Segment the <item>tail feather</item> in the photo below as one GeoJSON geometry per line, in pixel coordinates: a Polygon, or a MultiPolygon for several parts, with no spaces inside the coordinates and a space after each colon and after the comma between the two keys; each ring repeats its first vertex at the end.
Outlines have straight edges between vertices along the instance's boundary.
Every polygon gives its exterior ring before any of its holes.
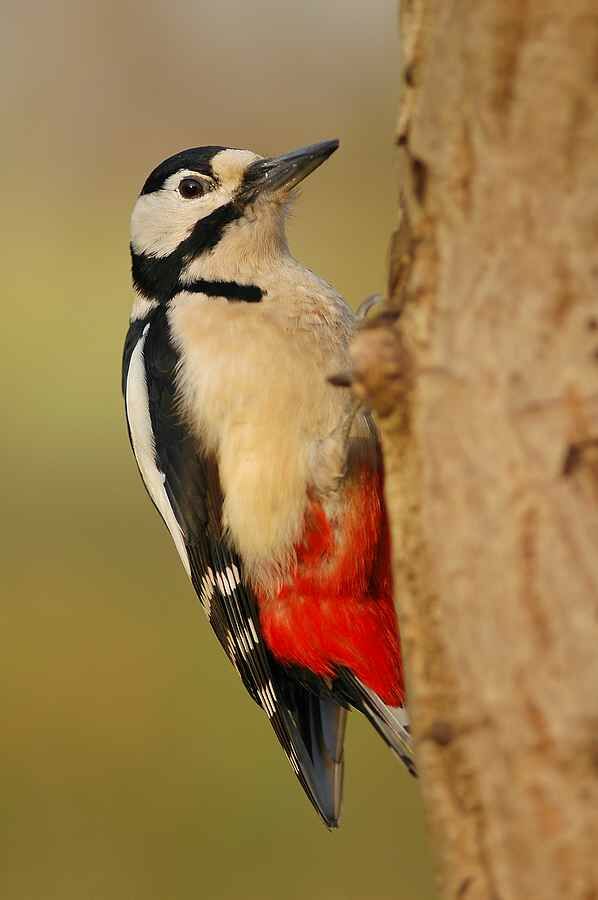
{"type": "Polygon", "coordinates": [[[293,721],[297,733],[294,743],[301,776],[306,780],[308,787],[308,796],[328,827],[334,828],[338,827],[342,800],[344,765],[343,748],[347,710],[331,697],[318,695],[300,684],[288,680],[284,685],[284,704],[293,721]]]}
{"type": "Polygon", "coordinates": [[[344,670],[339,678],[339,686],[349,702],[366,716],[375,729],[404,764],[412,775],[416,776],[417,772],[413,758],[412,739],[410,734],[408,714],[405,706],[390,706],[384,703],[374,691],[369,688],[348,670],[344,670]]]}

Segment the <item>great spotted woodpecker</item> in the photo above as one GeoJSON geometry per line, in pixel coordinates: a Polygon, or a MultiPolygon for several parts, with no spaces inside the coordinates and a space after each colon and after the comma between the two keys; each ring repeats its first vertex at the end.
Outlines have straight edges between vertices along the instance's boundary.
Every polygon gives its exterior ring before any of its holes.
{"type": "Polygon", "coordinates": [[[347,708],[353,707],[365,714],[387,743],[413,771],[397,625],[392,601],[388,531],[382,496],[382,468],[376,434],[369,416],[326,378],[348,366],[348,346],[357,318],[334,289],[289,255],[283,223],[297,184],[336,150],[338,141],[327,141],[277,157],[263,158],[251,152],[214,146],[185,150],[165,160],[148,176],[132,213],[131,243],[134,302],[124,351],[123,387],[130,440],[145,487],[168,528],[216,636],[253,699],[263,708],[307,795],[329,828],[338,824],[342,790],[344,733],[347,708]]]}

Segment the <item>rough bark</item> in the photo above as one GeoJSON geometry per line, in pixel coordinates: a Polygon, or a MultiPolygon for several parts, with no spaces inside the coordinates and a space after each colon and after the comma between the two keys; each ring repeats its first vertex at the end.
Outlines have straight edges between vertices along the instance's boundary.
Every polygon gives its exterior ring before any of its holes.
{"type": "Polygon", "coordinates": [[[423,795],[438,853],[441,891],[446,898],[508,900],[598,898],[598,8],[595,0],[401,0],[402,90],[398,134],[401,197],[398,227],[392,241],[387,309],[361,332],[354,345],[355,390],[375,408],[382,433],[393,538],[395,582],[423,795]]]}

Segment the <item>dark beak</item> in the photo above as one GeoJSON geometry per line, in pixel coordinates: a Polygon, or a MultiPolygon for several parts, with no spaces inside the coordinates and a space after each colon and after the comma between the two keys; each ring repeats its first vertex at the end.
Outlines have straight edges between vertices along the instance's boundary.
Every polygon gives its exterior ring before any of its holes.
{"type": "Polygon", "coordinates": [[[339,140],[329,140],[304,147],[276,157],[260,159],[250,165],[246,171],[241,191],[242,199],[248,203],[259,194],[271,194],[283,189],[288,192],[297,185],[308,175],[323,163],[339,146],[339,140]]]}

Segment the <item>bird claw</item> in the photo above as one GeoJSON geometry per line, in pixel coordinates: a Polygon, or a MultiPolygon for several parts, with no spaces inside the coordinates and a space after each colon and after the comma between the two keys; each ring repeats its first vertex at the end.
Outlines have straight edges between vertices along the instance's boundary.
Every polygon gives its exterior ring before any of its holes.
{"type": "Polygon", "coordinates": [[[383,302],[384,298],[381,294],[372,294],[365,298],[358,307],[355,314],[357,318],[361,320],[365,319],[371,309],[383,302]]]}
{"type": "Polygon", "coordinates": [[[351,387],[353,383],[353,373],[349,370],[334,373],[327,377],[327,381],[332,385],[336,387],[345,387],[343,388],[351,387]]]}
{"type": "MultiPolygon", "coordinates": [[[[384,301],[383,295],[379,294],[371,294],[363,300],[356,310],[355,315],[358,320],[363,321],[367,316],[370,310],[384,301]]],[[[335,387],[348,388],[352,387],[354,381],[354,377],[351,370],[344,370],[332,374],[327,377],[327,381],[335,387]]]]}

